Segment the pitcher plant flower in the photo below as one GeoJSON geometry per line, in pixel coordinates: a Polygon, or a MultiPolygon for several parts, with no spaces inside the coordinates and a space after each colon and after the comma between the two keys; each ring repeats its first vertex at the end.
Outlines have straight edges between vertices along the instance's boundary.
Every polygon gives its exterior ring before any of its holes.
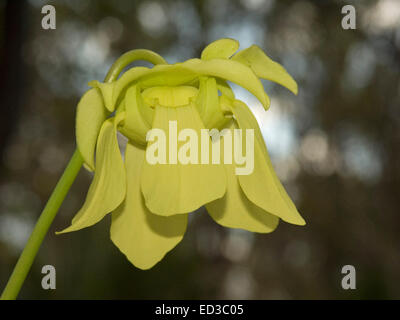
{"type": "MultiPolygon", "coordinates": [[[[305,223],[277,177],[270,160],[266,146],[256,119],[246,104],[236,98],[227,81],[234,83],[253,93],[267,111],[270,101],[259,79],[266,79],[277,83],[297,94],[297,84],[281,65],[269,58],[259,47],[254,45],[239,52],[239,43],[232,39],[220,39],[210,44],[202,51],[200,59],[190,59],[182,63],[168,64],[159,54],[146,50],[138,50],[140,57],[152,63],[153,67],[133,67],[113,82],[93,81],[89,83],[91,87],[83,96],[77,106],[76,125],[77,146],[87,169],[95,173],[82,208],[73,219],[71,225],[59,233],[65,233],[92,226],[109,213],[112,217],[110,235],[113,242],[133,265],[141,269],[150,269],[183,239],[188,222],[188,214],[204,205],[207,211],[216,222],[224,227],[245,229],[252,232],[269,233],[276,228],[280,219],[292,224],[301,225],[305,223]],[[184,148],[185,142],[176,138],[176,131],[172,132],[170,125],[171,121],[176,124],[176,130],[190,128],[200,136],[201,129],[225,130],[225,134],[220,136],[221,145],[225,145],[227,137],[235,135],[235,129],[252,129],[254,133],[254,168],[251,174],[236,175],[235,169],[241,166],[237,163],[189,162],[170,161],[178,156],[170,153],[168,162],[160,161],[151,164],[146,157],[147,151],[158,152],[155,139],[149,139],[150,130],[159,129],[166,133],[165,146],[167,151],[172,144],[184,148]],[[117,138],[118,131],[128,139],[123,159],[117,138]]],[[[210,134],[206,139],[210,149],[215,142],[210,134]]],[[[246,144],[245,137],[241,134],[242,143],[246,144]]]]}

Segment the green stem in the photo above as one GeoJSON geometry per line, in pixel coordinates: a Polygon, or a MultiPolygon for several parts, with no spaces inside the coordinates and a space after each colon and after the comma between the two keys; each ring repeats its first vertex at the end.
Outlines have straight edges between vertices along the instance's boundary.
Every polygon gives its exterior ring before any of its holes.
{"type": "Polygon", "coordinates": [[[116,79],[126,66],[127,66],[134,61],[141,60],[145,60],[155,65],[160,64],[168,64],[161,56],[156,53],[149,50],[141,49],[132,50],[127,52],[120,57],[112,66],[108,72],[106,78],[112,78],[116,79]]]}
{"type": "Polygon", "coordinates": [[[8,300],[16,298],[31,267],[35,257],[45,236],[63,201],[78,173],[83,163],[83,160],[78,150],[75,151],[65,170],[56,186],[36,224],[34,229],[20,257],[8,282],[1,296],[1,300],[8,300]]]}
{"type": "MultiPolygon", "coordinates": [[[[11,300],[16,298],[27,276],[39,249],[47,233],[49,228],[78,173],[83,163],[83,159],[77,149],[74,153],[49,199],[37,222],[27,243],[0,298],[0,300],[11,300]]],[[[106,76],[104,82],[111,82],[116,80],[124,68],[134,61],[139,60],[145,60],[155,64],[166,64],[166,62],[162,57],[155,53],[147,50],[140,50],[132,50],[124,54],[118,59],[114,63],[111,67],[106,76]]]]}

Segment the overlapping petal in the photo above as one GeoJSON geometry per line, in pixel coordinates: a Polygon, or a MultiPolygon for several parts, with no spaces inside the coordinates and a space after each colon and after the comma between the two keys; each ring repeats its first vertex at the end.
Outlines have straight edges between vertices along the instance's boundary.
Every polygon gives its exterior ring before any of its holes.
{"type": "MultiPolygon", "coordinates": [[[[193,136],[178,137],[177,133],[186,128],[193,129],[197,137],[201,137],[201,131],[204,127],[195,106],[191,104],[186,106],[171,108],[160,106],[156,106],[153,125],[153,129],[161,129],[166,135],[165,142],[155,139],[147,145],[147,155],[154,153],[149,152],[149,148],[156,149],[157,145],[165,147],[165,150],[174,150],[166,154],[167,158],[155,164],[145,161],[141,178],[141,186],[147,208],[155,214],[166,216],[191,212],[208,202],[222,197],[226,189],[226,179],[224,169],[221,164],[199,164],[184,164],[180,162],[176,150],[184,150],[184,145],[188,146],[193,136]],[[170,122],[177,124],[175,129],[170,126],[170,122]],[[178,142],[177,138],[183,138],[178,142]],[[171,144],[176,144],[174,148],[171,144]]],[[[199,140],[198,147],[188,153],[184,151],[184,156],[192,156],[192,152],[197,153],[198,162],[201,152],[199,140]]],[[[158,154],[163,150],[157,150],[158,154]]]]}
{"type": "Polygon", "coordinates": [[[151,69],[143,67],[134,68],[128,71],[116,81],[113,93],[113,104],[115,104],[123,92],[128,86],[140,81],[141,88],[146,88],[156,86],[175,86],[189,83],[201,76],[210,76],[219,78],[236,83],[250,92],[262,103],[265,108],[269,107],[269,98],[264,91],[262,84],[251,68],[239,62],[226,59],[215,59],[209,60],[191,59],[182,63],[178,63],[173,65],[156,65],[151,69]]]}
{"type": "Polygon", "coordinates": [[[296,82],[285,69],[282,65],[274,61],[265,54],[261,48],[256,45],[253,45],[248,48],[244,50],[240,51],[231,58],[234,60],[240,62],[250,67],[258,77],[275,82],[285,87],[295,94],[298,92],[298,87],[296,82]]]}
{"type": "Polygon", "coordinates": [[[98,222],[108,213],[116,209],[125,198],[126,190],[126,182],[125,169],[118,145],[116,128],[117,124],[112,118],[104,122],[101,128],[97,144],[96,154],[95,173],[94,178],[90,186],[84,205],[72,220],[71,226],[60,232],[61,233],[75,231],[92,225],[98,222]]]}
{"type": "Polygon", "coordinates": [[[196,100],[196,106],[200,116],[202,120],[206,127],[210,129],[215,128],[221,128],[226,124],[228,119],[225,117],[220,105],[217,82],[216,82],[215,78],[203,77],[198,81],[200,81],[199,88],[199,93],[196,100]]]}
{"type": "MultiPolygon", "coordinates": [[[[249,200],[266,211],[281,218],[287,222],[299,225],[304,225],[305,221],[301,216],[280,182],[274,170],[263,138],[256,119],[252,113],[246,105],[240,101],[236,100],[233,104],[232,110],[236,120],[240,129],[244,130],[249,129],[254,129],[254,171],[248,175],[240,175],[238,178],[242,189],[249,200]]],[[[245,138],[243,140],[243,147],[246,143],[245,138]]]]}
{"type": "Polygon", "coordinates": [[[130,262],[140,269],[149,269],[161,260],[167,252],[173,249],[182,239],[186,230],[187,222],[187,215],[176,215],[169,217],[164,217],[151,213],[145,205],[139,182],[145,157],[145,148],[132,142],[128,142],[125,153],[125,159],[127,182],[127,196],[125,200],[112,214],[112,219],[110,235],[113,242],[126,256],[130,262]]]}
{"type": "Polygon", "coordinates": [[[113,102],[114,104],[120,99],[123,92],[130,86],[140,81],[141,89],[156,86],[174,86],[184,84],[194,80],[197,75],[192,71],[182,67],[181,63],[173,65],[157,65],[152,68],[140,67],[133,68],[124,73],[116,82],[113,92],[113,102]]]}
{"type": "Polygon", "coordinates": [[[124,105],[125,117],[124,122],[120,129],[122,133],[131,139],[141,144],[146,145],[146,136],[147,132],[151,129],[151,125],[153,121],[154,114],[154,110],[148,106],[144,103],[140,89],[139,85],[132,85],[127,91],[125,97],[123,101],[124,105]]]}
{"type": "Polygon", "coordinates": [[[105,83],[95,80],[88,83],[88,84],[94,88],[98,88],[100,91],[102,95],[104,103],[104,106],[112,113],[115,109],[116,104],[114,102],[112,98],[113,96],[113,92],[115,84],[115,82],[105,82],[105,83]]]}
{"type": "Polygon", "coordinates": [[[105,107],[101,93],[98,88],[92,88],[84,94],[78,104],[76,118],[76,137],[78,149],[85,163],[90,170],[94,171],[94,154],[99,133],[102,125],[109,113],[105,107]]]}
{"type": "MultiPolygon", "coordinates": [[[[239,184],[238,177],[235,172],[235,163],[224,164],[227,180],[227,189],[225,195],[220,199],[218,199],[206,204],[207,211],[216,222],[224,227],[245,229],[252,232],[265,233],[272,232],[278,226],[279,218],[268,213],[247,199],[239,184]]],[[[221,135],[220,142],[221,150],[225,150],[224,138],[232,139],[233,135],[233,129],[237,129],[239,127],[232,121],[231,126],[221,135]]],[[[221,151],[222,159],[224,159],[224,152],[221,151]]],[[[231,150],[232,156],[233,159],[233,150],[231,150]]]]}
{"type": "Polygon", "coordinates": [[[182,66],[200,75],[205,75],[220,78],[235,83],[244,88],[254,95],[262,104],[264,108],[268,108],[270,103],[269,97],[265,92],[262,84],[251,68],[237,61],[224,59],[214,59],[207,61],[196,59],[190,59],[183,63],[182,66]]]}
{"type": "Polygon", "coordinates": [[[219,59],[227,59],[231,57],[239,48],[239,42],[236,40],[228,38],[223,38],[225,39],[220,39],[213,42],[206,46],[203,50],[201,54],[201,59],[204,60],[209,60],[218,58],[219,59]]]}

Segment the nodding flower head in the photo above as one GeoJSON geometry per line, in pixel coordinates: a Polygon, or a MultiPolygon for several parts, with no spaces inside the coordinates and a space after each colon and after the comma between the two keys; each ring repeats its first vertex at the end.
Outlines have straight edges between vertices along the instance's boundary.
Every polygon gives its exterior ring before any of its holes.
{"type": "Polygon", "coordinates": [[[153,64],[153,68],[133,67],[111,82],[92,81],[88,84],[92,87],[82,97],[77,107],[76,126],[77,145],[87,169],[95,173],[83,206],[73,219],[71,225],[60,233],[74,231],[93,225],[112,211],[111,239],[134,265],[142,269],[151,268],[182,240],[187,226],[188,214],[204,205],[211,217],[220,225],[231,228],[239,228],[260,233],[269,233],[277,227],[279,219],[298,225],[305,224],[274,172],[258,123],[247,105],[236,98],[227,81],[243,87],[255,96],[267,111],[270,101],[259,78],[277,82],[297,95],[297,84],[281,65],[270,59],[259,47],[254,45],[237,53],[240,44],[232,39],[220,39],[208,45],[203,51],[200,59],[191,59],[181,63],[169,64],[160,56],[149,50],[134,50],[128,54],[135,59],[147,60],[153,64]],[[243,150],[252,155],[250,170],[244,173],[237,173],[243,166],[243,150]],[[128,139],[123,160],[117,140],[117,130],[128,139]],[[219,161],[215,161],[213,151],[222,150],[219,161]],[[239,146],[241,151],[233,150],[239,146]]]}

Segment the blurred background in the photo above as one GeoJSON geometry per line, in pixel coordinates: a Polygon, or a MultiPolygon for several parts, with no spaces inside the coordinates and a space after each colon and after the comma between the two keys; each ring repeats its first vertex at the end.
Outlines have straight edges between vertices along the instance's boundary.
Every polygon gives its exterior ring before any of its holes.
{"type": "Polygon", "coordinates": [[[141,271],[132,266],[109,239],[109,216],[93,227],[57,237],[54,232],[67,226],[82,204],[91,180],[91,174],[82,169],[43,243],[19,298],[58,299],[129,299],[133,298],[196,299],[400,299],[400,0],[333,1],[243,0],[83,1],[3,1],[0,5],[0,111],[0,290],[2,290],[41,211],[75,148],[74,121],[76,104],[91,79],[102,80],[113,61],[126,51],[137,48],[150,49],[162,54],[170,64],[198,56],[206,44],[219,38],[230,37],[240,41],[242,49],[256,43],[274,59],[282,63],[299,83],[298,97],[281,87],[264,82],[272,101],[270,110],[264,114],[254,97],[234,86],[237,96],[249,104],[260,122],[276,171],[307,222],[305,228],[282,222],[275,232],[265,235],[221,228],[202,209],[192,215],[185,238],[164,260],[149,271],[141,271]],[[41,289],[41,267],[47,264],[55,266],[57,273],[57,290],[41,289]],[[357,30],[343,30],[341,7],[353,3],[357,14],[357,30]],[[357,290],[343,290],[341,268],[353,264],[357,272],[357,290]],[[43,30],[41,7],[51,3],[56,9],[56,30],[43,30]]]}

